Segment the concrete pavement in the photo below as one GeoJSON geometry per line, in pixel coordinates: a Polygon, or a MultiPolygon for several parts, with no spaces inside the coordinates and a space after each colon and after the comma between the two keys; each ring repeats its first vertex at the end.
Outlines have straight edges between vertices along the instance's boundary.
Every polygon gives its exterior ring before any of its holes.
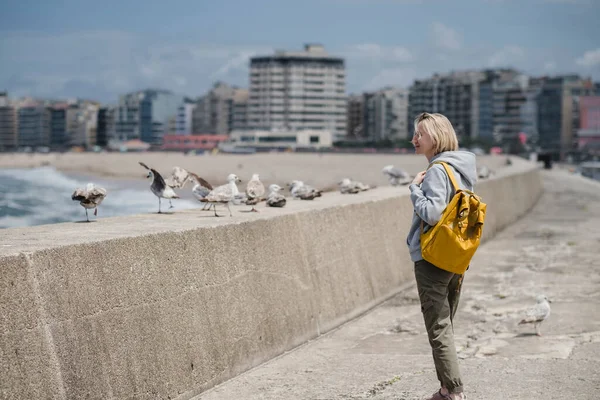
{"type": "MultiPolygon", "coordinates": [[[[505,230],[480,248],[465,279],[461,303],[455,324],[457,342],[466,392],[470,400],[600,399],[600,184],[559,170],[543,172],[545,193],[530,214],[505,230]],[[542,292],[552,300],[552,314],[542,326],[542,337],[533,336],[533,327],[516,325],[527,308],[535,303],[534,297],[542,292]]],[[[198,400],[235,399],[396,399],[411,400],[422,399],[434,392],[438,385],[414,286],[410,286],[397,296],[356,319],[321,337],[222,384],[194,398],[198,400]]]]}

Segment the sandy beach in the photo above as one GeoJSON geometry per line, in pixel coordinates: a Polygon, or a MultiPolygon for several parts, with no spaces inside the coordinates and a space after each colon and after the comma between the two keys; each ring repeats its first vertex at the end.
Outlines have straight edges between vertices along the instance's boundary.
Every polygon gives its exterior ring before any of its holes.
{"type": "MultiPolygon", "coordinates": [[[[34,154],[16,153],[0,154],[0,168],[36,168],[46,166],[51,166],[62,172],[101,177],[107,179],[144,179],[147,173],[137,162],[142,161],[165,176],[169,175],[173,166],[180,166],[203,177],[214,185],[224,183],[229,173],[235,173],[244,181],[248,181],[253,173],[258,173],[265,184],[275,183],[284,184],[294,180],[302,180],[319,188],[326,189],[332,188],[342,179],[348,177],[372,185],[387,185],[387,178],[380,172],[384,166],[392,164],[414,174],[424,169],[427,164],[424,157],[415,155],[381,154],[340,154],[268,153],[245,155],[220,154],[216,155],[187,155],[180,153],[148,152],[144,153],[64,153],[34,154]]],[[[480,156],[478,160],[478,166],[484,164],[496,171],[504,167],[506,156],[480,156]]],[[[521,159],[513,159],[518,163],[521,159]]]]}

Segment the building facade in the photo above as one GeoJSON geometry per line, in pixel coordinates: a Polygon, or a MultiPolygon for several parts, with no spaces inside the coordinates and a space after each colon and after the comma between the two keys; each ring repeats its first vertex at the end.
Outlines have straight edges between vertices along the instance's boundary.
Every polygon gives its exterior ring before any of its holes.
{"type": "Polygon", "coordinates": [[[161,144],[162,138],[168,131],[171,121],[177,116],[178,110],[183,101],[183,96],[177,95],[169,91],[149,89],[120,96],[119,103],[115,110],[114,121],[115,133],[116,139],[123,141],[134,139],[139,139],[146,143],[155,144],[161,144]]]}
{"type": "Polygon", "coordinates": [[[492,92],[491,84],[494,78],[493,71],[469,71],[458,71],[443,75],[436,74],[428,79],[415,81],[409,90],[408,127],[410,136],[414,133],[414,127],[412,122],[421,112],[442,113],[450,120],[459,138],[466,138],[475,139],[492,137],[492,92]]]}
{"type": "Polygon", "coordinates": [[[192,131],[196,133],[221,134],[227,134],[237,126],[243,127],[245,123],[246,117],[245,113],[248,96],[248,90],[237,88],[221,82],[217,82],[207,94],[199,99],[193,112],[192,131]]]}
{"type": "Polygon", "coordinates": [[[408,92],[406,89],[394,88],[386,88],[379,91],[371,93],[365,93],[363,96],[363,135],[370,140],[376,141],[389,140],[395,141],[402,140],[408,140],[409,136],[408,129],[408,92]]]}
{"type": "Polygon", "coordinates": [[[345,59],[330,56],[321,45],[307,44],[303,52],[276,51],[275,55],[252,57],[250,63],[250,96],[248,104],[248,129],[329,130],[337,137],[344,138],[346,131],[345,59]]]}
{"type": "Polygon", "coordinates": [[[18,108],[18,147],[27,147],[33,149],[37,147],[50,147],[50,111],[43,103],[34,101],[23,104],[18,108]]]}
{"type": "Polygon", "coordinates": [[[184,135],[179,135],[165,135],[161,149],[165,151],[209,151],[215,149],[219,144],[228,140],[230,136],[226,135],[200,134],[184,135]]]}
{"type": "Polygon", "coordinates": [[[244,147],[278,149],[292,149],[296,150],[301,149],[315,149],[332,147],[333,137],[332,132],[325,130],[244,130],[242,131],[235,131],[231,132],[229,141],[227,145],[243,148],[244,147]]]}
{"type": "Polygon", "coordinates": [[[364,114],[364,95],[352,95],[348,97],[347,104],[347,128],[346,137],[349,139],[359,139],[365,137],[365,131],[363,126],[364,114]]]}
{"type": "Polygon", "coordinates": [[[186,99],[178,108],[177,112],[176,127],[175,132],[179,135],[188,135],[192,134],[193,111],[196,107],[196,103],[190,100],[186,99]]]}
{"type": "Polygon", "coordinates": [[[15,151],[18,147],[18,118],[17,109],[15,106],[10,100],[6,92],[0,92],[0,151],[15,151]]]}

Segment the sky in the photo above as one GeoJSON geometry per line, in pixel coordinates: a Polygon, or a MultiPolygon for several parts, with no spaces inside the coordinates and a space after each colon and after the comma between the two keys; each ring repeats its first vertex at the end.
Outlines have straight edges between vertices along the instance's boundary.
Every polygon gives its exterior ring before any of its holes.
{"type": "Polygon", "coordinates": [[[221,0],[217,1],[199,0],[102,0],[0,0],[0,91],[7,90],[10,97],[83,98],[116,104],[119,95],[146,88],[165,89],[195,98],[204,94],[217,80],[247,88],[249,59],[252,55],[270,55],[275,49],[301,50],[305,43],[321,43],[330,54],[346,58],[347,93],[358,93],[388,86],[409,87],[414,80],[456,70],[495,67],[512,67],[533,76],[575,73],[600,81],[600,0],[221,0]]]}

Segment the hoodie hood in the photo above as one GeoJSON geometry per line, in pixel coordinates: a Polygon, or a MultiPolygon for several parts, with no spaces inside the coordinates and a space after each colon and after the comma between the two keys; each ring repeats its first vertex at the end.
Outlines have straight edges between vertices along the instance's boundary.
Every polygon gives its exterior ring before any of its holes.
{"type": "Polygon", "coordinates": [[[430,163],[442,161],[452,166],[455,170],[461,174],[464,179],[468,182],[470,186],[474,186],[477,180],[476,155],[473,153],[466,151],[447,151],[438,154],[431,159],[430,163]]]}

